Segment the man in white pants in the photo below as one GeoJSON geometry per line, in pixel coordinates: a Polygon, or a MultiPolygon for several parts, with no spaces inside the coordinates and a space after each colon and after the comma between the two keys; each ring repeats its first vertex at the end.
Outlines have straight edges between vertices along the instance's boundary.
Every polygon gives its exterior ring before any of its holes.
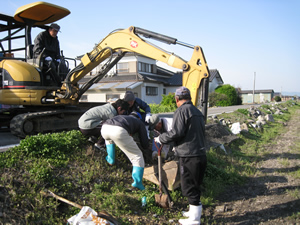
{"type": "Polygon", "coordinates": [[[115,163],[115,144],[124,152],[132,164],[133,166],[132,175],[133,181],[132,186],[141,190],[144,190],[145,188],[142,183],[143,176],[145,163],[144,161],[143,154],[134,140],[132,136],[133,134],[137,133],[139,134],[139,138],[142,148],[147,149],[149,144],[147,132],[145,125],[138,117],[136,113],[133,113],[129,115],[118,115],[111,119],[106,120],[102,127],[101,131],[102,137],[106,140],[107,144],[107,151],[108,155],[106,158],[107,162],[111,165],[115,163]]]}

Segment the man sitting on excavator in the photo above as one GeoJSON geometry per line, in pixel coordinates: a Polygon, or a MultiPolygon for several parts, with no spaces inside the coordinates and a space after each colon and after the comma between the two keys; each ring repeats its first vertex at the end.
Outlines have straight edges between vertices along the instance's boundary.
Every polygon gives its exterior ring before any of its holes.
{"type": "Polygon", "coordinates": [[[57,35],[60,30],[60,26],[56,23],[52,23],[49,28],[49,29],[38,34],[34,41],[34,45],[33,50],[34,58],[38,58],[42,54],[41,58],[43,61],[43,72],[47,75],[43,77],[43,84],[46,84],[47,76],[51,76],[52,81],[59,86],[61,85],[61,81],[64,80],[66,74],[68,69],[65,64],[65,62],[61,63],[60,48],[59,41],[57,35]]]}

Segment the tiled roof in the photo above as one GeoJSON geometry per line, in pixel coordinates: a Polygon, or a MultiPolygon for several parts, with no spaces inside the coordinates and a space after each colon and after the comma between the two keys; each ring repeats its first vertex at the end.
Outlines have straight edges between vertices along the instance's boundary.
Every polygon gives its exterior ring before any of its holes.
{"type": "MultiPolygon", "coordinates": [[[[255,94],[260,93],[271,93],[275,91],[272,89],[267,89],[265,90],[254,90],[255,94]]],[[[241,90],[240,93],[243,94],[248,94],[248,93],[252,94],[253,92],[253,90],[241,90]]]]}

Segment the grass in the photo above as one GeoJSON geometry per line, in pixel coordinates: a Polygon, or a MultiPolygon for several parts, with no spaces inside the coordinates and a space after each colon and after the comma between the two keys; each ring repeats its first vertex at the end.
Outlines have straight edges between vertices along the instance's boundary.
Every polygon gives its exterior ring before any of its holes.
{"type": "MultiPolygon", "coordinates": [[[[181,193],[180,189],[170,192],[172,198],[175,204],[173,208],[165,210],[156,205],[154,196],[159,193],[158,187],[149,181],[143,180],[146,190],[129,192],[128,189],[132,184],[131,171],[131,164],[125,155],[117,148],[116,156],[117,160],[116,165],[110,166],[106,163],[104,154],[92,148],[78,130],[60,133],[32,136],[22,140],[19,146],[13,148],[9,151],[0,154],[0,203],[4,203],[3,212],[10,212],[5,218],[5,222],[12,224],[66,224],[66,220],[81,210],[61,202],[51,197],[44,197],[39,191],[49,190],[69,200],[82,205],[87,205],[97,211],[105,210],[119,219],[122,224],[166,224],[170,221],[177,221],[181,216],[181,211],[186,210],[187,200],[181,193]],[[142,207],[141,200],[146,195],[147,205],[142,207]]],[[[276,122],[265,125],[263,131],[258,131],[253,128],[249,128],[249,132],[239,134],[239,139],[227,146],[232,151],[229,155],[218,149],[211,149],[207,152],[208,164],[203,186],[201,200],[204,206],[214,205],[217,197],[227,186],[243,184],[248,177],[253,175],[257,172],[255,166],[264,153],[264,147],[275,141],[277,136],[285,131],[283,123],[289,120],[295,110],[300,109],[299,105],[287,105],[289,111],[274,118],[276,122]]],[[[245,111],[239,111],[223,116],[233,121],[247,121],[249,118],[245,111]]],[[[288,194],[299,196],[299,190],[288,191],[288,194]]],[[[294,176],[299,178],[299,170],[290,173],[294,176]]]]}
{"type": "Polygon", "coordinates": [[[298,188],[297,188],[293,190],[286,190],[287,194],[291,196],[296,199],[300,199],[300,192],[298,188]]]}

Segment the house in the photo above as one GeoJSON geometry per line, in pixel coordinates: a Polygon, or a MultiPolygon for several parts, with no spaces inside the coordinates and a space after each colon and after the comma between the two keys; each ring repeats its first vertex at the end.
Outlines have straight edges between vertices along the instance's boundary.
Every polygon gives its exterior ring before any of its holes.
{"type": "Polygon", "coordinates": [[[216,88],[224,84],[224,83],[218,70],[214,69],[210,70],[210,76],[209,81],[210,79],[209,86],[209,93],[210,93],[214,92],[216,88]]]}
{"type": "Polygon", "coordinates": [[[238,94],[242,99],[242,104],[253,103],[253,99],[254,101],[254,103],[262,103],[271,102],[274,96],[274,92],[273,89],[269,89],[265,90],[254,90],[254,100],[253,97],[253,90],[240,90],[238,94]]]}
{"type": "MultiPolygon", "coordinates": [[[[134,92],[135,96],[150,104],[153,103],[159,104],[162,99],[162,95],[166,95],[169,93],[174,93],[176,89],[182,85],[182,72],[174,72],[158,66],[156,64],[156,60],[147,57],[136,53],[127,53],[105,76],[105,77],[95,84],[82,96],[81,101],[96,102],[108,102],[113,101],[119,98],[123,98],[127,90],[134,92]]],[[[210,78],[210,84],[212,84],[210,91],[219,85],[223,83],[221,76],[217,70],[210,70],[211,75],[210,78]]],[[[102,65],[99,65],[92,73],[79,81],[79,84],[82,84],[96,75],[100,69],[102,65]]]]}

